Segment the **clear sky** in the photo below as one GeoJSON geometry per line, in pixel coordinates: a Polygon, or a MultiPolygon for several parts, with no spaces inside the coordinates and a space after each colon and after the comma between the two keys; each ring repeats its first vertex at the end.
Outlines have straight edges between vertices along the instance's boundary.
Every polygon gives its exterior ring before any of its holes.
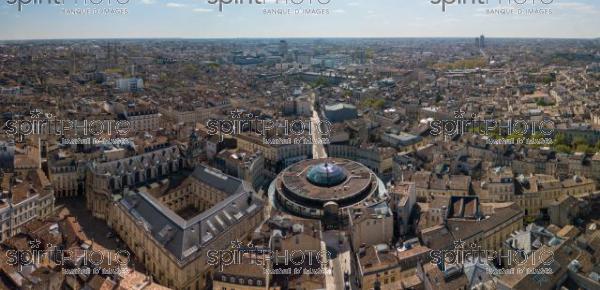
{"type": "Polygon", "coordinates": [[[289,37],[473,37],[483,33],[489,37],[544,37],[567,38],[600,38],[600,0],[543,0],[552,4],[544,5],[538,0],[527,0],[526,4],[511,7],[532,8],[548,8],[552,14],[517,15],[490,15],[486,9],[501,8],[510,8],[509,0],[491,0],[485,5],[470,4],[459,5],[455,4],[447,5],[444,13],[441,4],[432,4],[430,0],[332,0],[326,5],[308,4],[309,0],[299,5],[275,4],[276,0],[269,0],[263,5],[249,4],[244,0],[244,4],[223,6],[223,12],[219,12],[219,5],[208,4],[209,0],[131,0],[126,5],[116,5],[114,0],[94,0],[98,5],[81,5],[85,0],[63,0],[65,5],[51,5],[45,0],[43,4],[23,5],[22,11],[18,13],[17,6],[8,3],[16,0],[0,0],[0,39],[106,38],[157,38],[170,37],[193,38],[289,37]],[[83,8],[99,7],[127,8],[127,15],[66,15],[63,8],[83,8]],[[329,13],[325,15],[266,15],[263,10],[279,8],[316,8],[327,9],[329,13]]]}

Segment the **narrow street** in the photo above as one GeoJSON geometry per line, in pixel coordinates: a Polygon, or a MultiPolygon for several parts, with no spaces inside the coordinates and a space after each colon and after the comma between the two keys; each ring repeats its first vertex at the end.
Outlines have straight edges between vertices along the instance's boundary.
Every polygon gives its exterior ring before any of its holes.
{"type": "Polygon", "coordinates": [[[349,273],[349,289],[359,289],[355,282],[356,274],[353,270],[352,265],[353,258],[352,250],[348,238],[345,234],[340,235],[340,231],[327,231],[323,233],[323,242],[326,244],[327,248],[330,252],[334,251],[336,254],[332,253],[333,258],[331,262],[332,270],[330,277],[326,277],[327,289],[345,289],[345,273],[349,273]],[[329,286],[332,282],[333,286],[329,286]],[[342,242],[340,244],[340,238],[342,242]]]}
{"type": "Polygon", "coordinates": [[[322,137],[320,133],[322,131],[319,127],[321,122],[318,112],[315,107],[316,103],[316,97],[314,92],[311,93],[312,111],[313,111],[311,119],[313,148],[312,149],[313,155],[313,159],[327,158],[327,155],[324,144],[322,142],[318,142],[322,137]]]}

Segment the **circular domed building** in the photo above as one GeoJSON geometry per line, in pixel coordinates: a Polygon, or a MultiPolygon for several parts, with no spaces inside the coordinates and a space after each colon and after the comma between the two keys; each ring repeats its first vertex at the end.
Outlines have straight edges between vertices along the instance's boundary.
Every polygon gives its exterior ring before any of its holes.
{"type": "Polygon", "coordinates": [[[338,215],[339,210],[356,204],[372,196],[382,196],[386,188],[373,171],[360,163],[346,159],[336,158],[321,159],[305,160],[294,164],[282,171],[271,184],[269,190],[269,196],[274,207],[291,214],[307,218],[320,219],[329,215],[338,215]]]}

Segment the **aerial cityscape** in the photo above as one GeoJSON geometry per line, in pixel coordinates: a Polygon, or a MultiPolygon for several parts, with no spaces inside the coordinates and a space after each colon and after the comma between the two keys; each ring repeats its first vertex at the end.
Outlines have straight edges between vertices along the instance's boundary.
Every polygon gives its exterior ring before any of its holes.
{"type": "Polygon", "coordinates": [[[465,290],[600,289],[600,41],[598,27],[600,6],[586,2],[526,1],[506,7],[487,7],[488,1],[431,1],[395,6],[386,0],[362,19],[355,13],[368,2],[310,1],[206,1],[192,2],[128,1],[8,1],[0,5],[0,156],[0,289],[270,290],[357,289],[465,290]],[[393,30],[398,20],[385,12],[412,8],[418,16],[445,31],[450,16],[465,20],[454,28],[474,27],[444,37],[410,25],[393,30]],[[523,33],[508,24],[500,34],[498,23],[513,21],[524,23],[555,21],[556,28],[523,33]],[[255,19],[278,17],[289,33],[271,35],[258,29],[255,19]],[[133,28],[141,10],[155,18],[161,27],[133,28]],[[192,26],[213,18],[215,26],[195,25],[201,36],[166,22],[188,21],[192,26]],[[85,22],[106,22],[105,30],[80,31],[85,22]],[[329,25],[313,33],[313,24],[300,27],[308,19],[329,25]],[[226,24],[235,17],[238,29],[249,28],[243,37],[226,24]],[[387,21],[390,33],[366,33],[359,26],[377,31],[387,21]],[[479,27],[477,17],[488,17],[493,25],[479,27]],[[187,13],[207,15],[205,19],[188,19],[187,13]],[[39,25],[43,15],[56,27],[39,25]],[[465,11],[477,11],[485,16],[464,16],[465,11]],[[157,7],[171,10],[160,17],[157,7]]]}

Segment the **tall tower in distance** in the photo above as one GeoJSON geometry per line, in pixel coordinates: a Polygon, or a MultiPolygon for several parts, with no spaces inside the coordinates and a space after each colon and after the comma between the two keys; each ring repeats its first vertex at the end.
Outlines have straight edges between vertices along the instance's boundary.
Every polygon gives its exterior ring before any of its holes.
{"type": "Polygon", "coordinates": [[[485,38],[483,34],[479,37],[479,48],[481,49],[485,48],[485,38]]]}
{"type": "Polygon", "coordinates": [[[288,44],[286,40],[281,40],[279,44],[279,54],[283,57],[285,57],[287,55],[288,51],[288,44]]]}

